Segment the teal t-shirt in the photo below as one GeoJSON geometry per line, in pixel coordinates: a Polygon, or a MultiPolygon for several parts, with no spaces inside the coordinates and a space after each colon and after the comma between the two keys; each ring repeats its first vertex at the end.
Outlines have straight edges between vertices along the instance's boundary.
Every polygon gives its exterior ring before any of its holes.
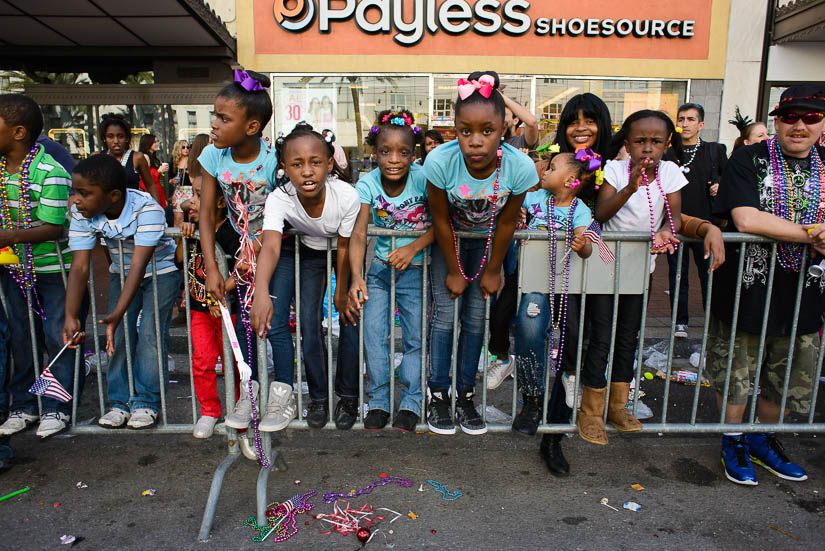
{"type": "MultiPolygon", "coordinates": [[[[373,222],[376,226],[389,229],[405,231],[424,230],[430,227],[431,221],[427,201],[427,181],[422,166],[411,164],[405,186],[397,197],[389,197],[382,186],[380,169],[376,169],[359,179],[356,187],[361,203],[370,205],[373,217],[373,222]]],[[[380,259],[386,261],[391,248],[391,237],[381,236],[376,238],[375,255],[380,259]]],[[[396,237],[396,248],[412,243],[418,237],[396,237]]],[[[420,262],[428,251],[424,250],[414,257],[413,262],[420,262]]]]}
{"type": "Polygon", "coordinates": [[[215,177],[223,192],[231,215],[233,227],[242,216],[234,198],[238,195],[248,214],[250,235],[259,235],[262,229],[264,208],[268,194],[275,188],[278,161],[275,149],[261,139],[259,155],[253,162],[240,164],[233,159],[230,148],[220,149],[211,144],[204,148],[198,159],[204,171],[215,177]]]}
{"type": "MultiPolygon", "coordinates": [[[[537,230],[548,230],[548,203],[550,196],[550,191],[540,189],[526,194],[523,205],[528,214],[528,229],[537,230]]],[[[588,227],[592,220],[591,211],[582,200],[578,200],[573,215],[573,229],[581,227],[588,227]]],[[[566,231],[570,206],[562,207],[554,206],[552,215],[556,230],[566,231]]]]}
{"type": "MultiPolygon", "coordinates": [[[[494,183],[496,178],[495,169],[488,178],[481,180],[473,178],[467,170],[465,162],[457,140],[453,140],[438,147],[429,153],[424,164],[424,171],[428,181],[437,187],[445,190],[449,202],[452,221],[455,229],[483,233],[487,232],[493,210],[494,183]]],[[[523,193],[538,182],[538,176],[533,161],[526,155],[504,142],[501,147],[503,152],[499,182],[498,198],[496,204],[496,217],[501,212],[512,194],[518,195],[523,193]]]]}

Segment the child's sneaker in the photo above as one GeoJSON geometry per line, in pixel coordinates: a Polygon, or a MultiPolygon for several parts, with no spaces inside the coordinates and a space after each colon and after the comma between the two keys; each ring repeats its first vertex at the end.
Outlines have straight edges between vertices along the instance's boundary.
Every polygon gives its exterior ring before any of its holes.
{"type": "Polygon", "coordinates": [[[472,388],[460,392],[456,402],[456,419],[464,433],[472,435],[481,435],[487,433],[487,427],[482,418],[476,409],[473,403],[474,392],[472,388]]]}
{"type": "Polygon", "coordinates": [[[778,441],[773,434],[763,433],[754,433],[744,436],[750,460],[766,469],[773,474],[785,480],[798,481],[808,480],[807,474],[802,467],[790,461],[784,452],[784,448],[778,441]]]}
{"type": "Polygon", "coordinates": [[[312,400],[307,409],[306,420],[309,427],[318,429],[324,427],[328,421],[328,404],[327,400],[312,400]]]}
{"type": "Polygon", "coordinates": [[[723,435],[722,440],[721,460],[725,470],[725,474],[727,479],[737,484],[756,486],[758,484],[752,462],[749,458],[744,437],[742,435],[734,436],[723,435]]]}
{"type": "Polygon", "coordinates": [[[0,427],[0,436],[9,436],[22,431],[28,428],[40,418],[36,415],[27,413],[23,411],[15,411],[10,414],[8,418],[0,427]]]}
{"type": "Polygon", "coordinates": [[[487,389],[492,390],[498,388],[503,382],[503,381],[513,373],[514,358],[512,355],[503,360],[498,356],[490,365],[487,372],[487,389]]]}
{"type": "Polygon", "coordinates": [[[98,425],[105,428],[115,429],[124,428],[129,420],[131,415],[129,412],[119,408],[112,408],[109,412],[102,416],[98,420],[98,425]]]}
{"type": "Polygon", "coordinates": [[[542,396],[533,396],[523,395],[523,407],[513,420],[512,431],[531,436],[536,434],[538,427],[541,422],[542,412],[542,396]]]}
{"type": "Polygon", "coordinates": [[[138,430],[146,429],[154,427],[157,421],[157,412],[148,408],[138,408],[133,412],[126,426],[131,429],[138,430]]]}
{"type": "Polygon", "coordinates": [[[436,434],[449,435],[455,434],[456,431],[452,416],[449,398],[447,389],[428,389],[429,401],[427,411],[427,420],[429,430],[436,434]]]}
{"type": "Polygon", "coordinates": [[[36,432],[38,437],[45,438],[61,432],[67,428],[70,417],[68,415],[58,412],[49,412],[43,414],[38,428],[36,432]]]}
{"type": "Polygon", "coordinates": [[[395,417],[392,427],[403,432],[414,432],[419,419],[419,415],[413,411],[407,410],[400,410],[395,417]]]}
{"type": "Polygon", "coordinates": [[[296,418],[297,409],[292,391],[292,386],[289,384],[275,381],[270,384],[270,387],[266,412],[259,425],[260,430],[266,432],[272,432],[282,430],[288,426],[292,419],[296,418]]]}
{"type": "Polygon", "coordinates": [[[199,418],[193,430],[193,437],[200,439],[206,439],[211,437],[218,419],[214,417],[204,415],[199,418]]]}
{"type": "Polygon", "coordinates": [[[565,402],[568,408],[574,409],[575,392],[576,382],[576,378],[575,374],[570,374],[563,372],[561,376],[562,378],[562,383],[565,393],[565,402]]]}
{"type": "MultiPolygon", "coordinates": [[[[232,412],[226,416],[225,421],[226,426],[236,429],[243,429],[247,428],[252,420],[252,408],[248,385],[241,381],[240,386],[240,396],[232,412]]],[[[256,381],[251,381],[252,387],[252,394],[257,403],[259,394],[259,383],[256,381]]]]}
{"type": "Polygon", "coordinates": [[[364,420],[364,430],[377,431],[384,429],[388,422],[390,414],[383,410],[375,408],[377,409],[370,409],[364,420]]]}

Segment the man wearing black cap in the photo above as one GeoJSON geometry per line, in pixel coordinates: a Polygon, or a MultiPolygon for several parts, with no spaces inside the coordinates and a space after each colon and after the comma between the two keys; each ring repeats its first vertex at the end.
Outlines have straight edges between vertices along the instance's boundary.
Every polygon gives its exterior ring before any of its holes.
{"type": "MultiPolygon", "coordinates": [[[[683,147],[681,155],[672,148],[667,151],[666,160],[677,162],[689,183],[681,189],[682,205],[682,213],[705,220],[711,220],[712,199],[717,193],[720,177],[724,171],[727,160],[727,153],[724,144],[702,140],[699,135],[704,127],[705,112],[703,107],[695,102],[681,105],[677,112],[676,130],[681,131],[683,147]]],[[[705,259],[703,242],[684,243],[679,294],[675,296],[678,255],[667,255],[670,288],[671,306],[677,309],[675,337],[686,338],[689,318],[688,304],[689,294],[689,268],[691,250],[697,267],[701,285],[702,305],[704,309],[708,279],[709,259],[705,259]]]]}
{"type": "MultiPolygon", "coordinates": [[[[812,393],[816,383],[822,313],[825,309],[825,279],[819,270],[808,271],[810,266],[819,264],[825,252],[825,148],[815,145],[825,129],[825,91],[820,85],[805,84],[788,87],[770,116],[775,116],[776,138],[738,149],[728,162],[714,206],[714,213],[721,217],[723,230],[756,234],[778,241],[775,256],[769,243],[727,243],[728,261],[716,272],[713,288],[708,347],[707,375],[716,391],[720,411],[726,396],[725,424],[743,423],[751,383],[759,373],[754,389],[761,388],[756,410],[759,423],[772,424],[788,417],[790,410],[807,416],[812,406],[812,393]],[[734,316],[737,288],[742,289],[738,305],[738,316],[734,316]],[[740,246],[745,259],[740,277],[740,246]],[[730,380],[726,390],[726,370],[730,368],[730,380]],[[733,337],[733,358],[727,357],[733,337]],[[759,348],[761,334],[765,335],[764,347],[759,348]],[[786,369],[790,354],[792,358],[789,374],[786,369]]],[[[722,460],[727,478],[736,484],[757,485],[753,462],[785,480],[807,480],[806,470],[789,459],[772,433],[729,432],[722,437],[722,460]]]]}

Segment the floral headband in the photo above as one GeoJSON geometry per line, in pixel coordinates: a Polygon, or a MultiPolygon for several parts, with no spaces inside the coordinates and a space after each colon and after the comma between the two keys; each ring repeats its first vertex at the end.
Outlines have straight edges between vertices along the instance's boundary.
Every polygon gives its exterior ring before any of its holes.
{"type": "MultiPolygon", "coordinates": [[[[422,130],[416,125],[414,125],[412,118],[406,113],[388,113],[383,116],[380,121],[381,124],[390,124],[398,126],[409,126],[412,130],[414,134],[418,134],[422,130]]],[[[373,125],[370,129],[370,134],[378,134],[380,130],[379,126],[373,125]]]]}

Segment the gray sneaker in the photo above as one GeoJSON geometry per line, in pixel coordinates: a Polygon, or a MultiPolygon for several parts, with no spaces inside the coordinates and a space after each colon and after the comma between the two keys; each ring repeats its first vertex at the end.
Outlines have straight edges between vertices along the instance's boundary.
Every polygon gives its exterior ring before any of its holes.
{"type": "Polygon", "coordinates": [[[287,427],[291,420],[296,418],[297,410],[294,397],[292,391],[292,386],[288,384],[280,382],[271,382],[270,387],[266,412],[259,425],[260,430],[266,432],[273,432],[282,430],[287,427]]]}
{"type": "MultiPolygon", "coordinates": [[[[234,410],[230,414],[226,416],[225,422],[226,426],[236,429],[246,429],[252,420],[252,408],[250,398],[248,385],[242,382],[240,386],[240,397],[235,406],[234,410]]],[[[256,381],[251,381],[252,387],[252,393],[259,410],[260,406],[258,399],[259,395],[259,383],[256,381]]]]}
{"type": "Polygon", "coordinates": [[[23,411],[15,411],[10,414],[8,418],[0,427],[0,436],[9,436],[22,431],[28,428],[40,418],[36,415],[27,413],[23,411]]]}
{"type": "Polygon", "coordinates": [[[58,412],[43,413],[43,415],[36,433],[38,437],[45,438],[61,432],[67,428],[70,417],[68,415],[58,412]]]}

